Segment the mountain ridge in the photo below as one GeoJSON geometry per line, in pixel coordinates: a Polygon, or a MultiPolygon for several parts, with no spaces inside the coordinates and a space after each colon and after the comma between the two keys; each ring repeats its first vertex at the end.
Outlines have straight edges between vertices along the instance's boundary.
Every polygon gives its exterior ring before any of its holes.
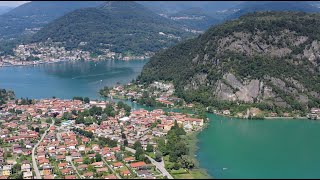
{"type": "Polygon", "coordinates": [[[120,2],[116,1],[113,2],[107,2],[95,8],[84,8],[73,11],[53,21],[34,35],[31,39],[30,43],[39,42],[45,42],[49,37],[52,41],[59,42],[65,42],[65,46],[68,48],[80,48],[94,52],[99,53],[99,48],[106,48],[105,45],[108,44],[110,51],[119,52],[129,51],[138,54],[149,51],[153,52],[161,48],[167,48],[181,39],[193,34],[183,30],[181,26],[178,25],[171,20],[165,18],[152,12],[143,6],[134,2],[128,2],[124,1],[120,2]],[[81,46],[78,45],[82,42],[88,43],[87,45],[81,46]]]}
{"type": "Polygon", "coordinates": [[[212,106],[222,109],[234,104],[251,105],[267,111],[273,110],[282,111],[299,111],[304,112],[308,109],[320,105],[320,60],[319,53],[320,32],[314,29],[320,23],[318,14],[310,14],[299,12],[260,12],[256,13],[250,13],[239,18],[211,28],[199,37],[186,41],[164,51],[155,54],[145,66],[138,80],[148,83],[157,80],[173,81],[176,87],[178,96],[183,98],[188,102],[200,102],[208,106],[212,106]]]}

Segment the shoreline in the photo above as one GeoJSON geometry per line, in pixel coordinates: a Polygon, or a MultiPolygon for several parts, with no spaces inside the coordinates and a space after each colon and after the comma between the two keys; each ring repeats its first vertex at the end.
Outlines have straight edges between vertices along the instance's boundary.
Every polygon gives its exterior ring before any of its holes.
{"type": "Polygon", "coordinates": [[[201,168],[200,166],[200,162],[197,157],[197,151],[200,149],[198,145],[199,141],[199,137],[198,139],[199,134],[209,126],[209,122],[206,122],[204,125],[204,126],[201,131],[192,132],[192,133],[188,135],[189,141],[189,154],[195,161],[196,167],[195,169],[200,171],[203,177],[199,177],[202,179],[213,179],[214,177],[208,174],[208,172],[205,168],[201,168]]]}
{"type": "Polygon", "coordinates": [[[223,117],[234,118],[242,120],[259,120],[274,119],[296,119],[300,120],[299,119],[303,120],[308,119],[306,116],[296,117],[288,116],[290,117],[277,116],[273,117],[275,116],[267,116],[259,118],[244,118],[228,115],[226,115],[218,113],[210,112],[206,112],[209,113],[221,116],[223,117]]]}
{"type": "MultiPolygon", "coordinates": [[[[63,59],[65,60],[61,60],[45,61],[33,61],[29,63],[31,64],[10,64],[0,65],[0,68],[5,67],[11,67],[28,66],[33,66],[45,64],[52,64],[62,62],[73,62],[80,61],[82,60],[77,60],[63,59]]],[[[145,58],[129,59],[130,60],[122,59],[111,59],[95,60],[94,59],[86,60],[85,59],[82,61],[88,61],[88,62],[92,61],[96,62],[97,61],[110,61],[114,60],[125,61],[130,61],[137,60],[141,61],[146,60],[151,58],[149,57],[150,58],[145,58]]]]}
{"type": "MultiPolygon", "coordinates": [[[[234,118],[242,120],[260,120],[277,119],[299,119],[303,120],[310,119],[306,116],[296,117],[290,116],[286,117],[280,116],[267,116],[259,118],[244,118],[228,115],[223,114],[219,113],[210,112],[206,111],[206,113],[218,115],[223,117],[234,118]]],[[[156,106],[149,107],[153,108],[168,109],[168,108],[173,109],[182,109],[186,107],[174,107],[156,106]]],[[[145,105],[137,103],[136,101],[132,101],[131,99],[116,97],[113,99],[124,100],[129,100],[130,102],[145,106],[145,105]]],[[[108,98],[110,98],[109,96],[108,98]]]]}

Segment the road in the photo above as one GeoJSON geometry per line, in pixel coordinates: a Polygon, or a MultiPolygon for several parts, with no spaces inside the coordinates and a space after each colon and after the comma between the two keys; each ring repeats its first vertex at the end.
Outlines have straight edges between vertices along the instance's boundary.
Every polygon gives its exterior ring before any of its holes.
{"type": "Polygon", "coordinates": [[[83,178],[79,173],[77,169],[74,165],[72,159],[72,158],[70,155],[67,159],[66,157],[67,161],[68,161],[72,164],[71,165],[76,172],[80,179],[84,179],[83,178]]]}
{"type": "MultiPolygon", "coordinates": [[[[159,171],[164,175],[162,176],[167,176],[169,180],[170,179],[174,179],[166,169],[165,170],[164,163],[155,161],[155,160],[147,155],[145,155],[151,162],[152,164],[156,166],[159,171]]],[[[131,148],[127,147],[125,147],[127,151],[129,151],[133,153],[135,153],[135,150],[131,148]]]]}
{"type": "Polygon", "coordinates": [[[114,171],[114,169],[110,167],[110,165],[105,161],[104,157],[101,157],[101,158],[106,165],[107,165],[110,170],[111,168],[111,170],[115,175],[116,173],[116,175],[118,179],[122,179],[120,175],[114,171]]]}
{"type": "Polygon", "coordinates": [[[53,126],[53,125],[55,122],[53,119],[52,122],[50,126],[45,132],[42,136],[41,138],[35,146],[33,147],[32,152],[32,156],[33,168],[35,172],[36,176],[36,179],[42,179],[38,168],[37,163],[35,159],[35,151],[36,149],[42,141],[46,135],[51,126],[53,126]]]}

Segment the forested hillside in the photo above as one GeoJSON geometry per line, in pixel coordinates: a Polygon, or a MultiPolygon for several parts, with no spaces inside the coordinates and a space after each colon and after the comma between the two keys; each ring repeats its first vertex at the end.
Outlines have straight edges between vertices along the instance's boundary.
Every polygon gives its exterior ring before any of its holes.
{"type": "Polygon", "coordinates": [[[309,107],[320,107],[320,31],[318,27],[320,23],[320,15],[294,12],[260,12],[245,15],[236,20],[227,22],[212,28],[197,38],[186,41],[164,51],[157,53],[144,67],[139,80],[149,83],[155,80],[166,80],[173,81],[176,87],[178,95],[189,102],[195,101],[200,102],[208,106],[214,106],[221,109],[229,107],[233,104],[250,104],[261,109],[280,112],[297,110],[305,113],[309,107]]]}
{"type": "Polygon", "coordinates": [[[55,42],[63,42],[63,45],[68,49],[79,48],[99,54],[102,49],[109,49],[114,52],[128,52],[134,54],[141,54],[145,52],[153,52],[162,48],[166,48],[178,42],[182,39],[192,36],[193,34],[184,30],[180,25],[169,19],[157,15],[141,5],[134,2],[124,1],[110,1],[105,3],[97,8],[87,8],[76,10],[54,21],[46,26],[33,36],[31,42],[44,42],[49,38],[55,42]]]}

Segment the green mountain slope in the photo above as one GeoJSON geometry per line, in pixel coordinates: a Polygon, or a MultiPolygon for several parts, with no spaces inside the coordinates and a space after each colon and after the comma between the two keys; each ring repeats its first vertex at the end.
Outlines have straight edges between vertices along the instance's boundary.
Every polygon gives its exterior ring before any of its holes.
{"type": "Polygon", "coordinates": [[[54,21],[42,29],[32,37],[32,42],[41,42],[45,41],[49,38],[56,42],[64,42],[64,46],[70,49],[75,48],[79,48],[93,52],[99,53],[99,49],[109,49],[115,52],[123,52],[128,51],[138,55],[148,51],[153,52],[161,48],[169,47],[176,43],[181,39],[185,38],[192,35],[184,30],[173,21],[157,15],[141,5],[134,2],[118,1],[110,1],[96,8],[86,8],[73,11],[54,21]],[[82,42],[88,43],[86,45],[80,46],[78,45],[82,42]]]}
{"type": "Polygon", "coordinates": [[[164,51],[157,53],[145,66],[138,80],[149,83],[155,80],[166,80],[173,81],[178,95],[189,102],[195,101],[200,102],[208,106],[215,106],[221,109],[230,107],[230,105],[238,103],[250,104],[265,110],[282,110],[290,111],[294,110],[305,111],[310,107],[320,107],[320,30],[316,27],[320,26],[320,14],[313,14],[286,12],[260,12],[245,15],[236,20],[213,27],[197,38],[186,41],[164,51]]]}
{"type": "Polygon", "coordinates": [[[206,30],[211,26],[216,24],[219,23],[219,20],[210,16],[207,14],[206,14],[204,9],[196,7],[192,7],[192,8],[185,9],[169,16],[172,19],[182,24],[187,27],[201,31],[206,30]]]}
{"type": "Polygon", "coordinates": [[[320,8],[316,8],[318,7],[312,5],[311,2],[305,1],[260,1],[262,2],[256,1],[247,1],[249,2],[244,2],[233,8],[236,9],[240,9],[226,18],[229,19],[235,19],[243,15],[251,12],[266,11],[288,11],[305,12],[309,12],[307,13],[314,12],[320,12],[320,8]]]}
{"type": "Polygon", "coordinates": [[[19,6],[4,14],[0,15],[0,37],[7,39],[12,38],[16,38],[22,35],[27,35],[32,34],[37,31],[42,27],[50,22],[55,19],[67,13],[80,8],[95,7],[103,3],[100,1],[32,1],[19,6]]]}

